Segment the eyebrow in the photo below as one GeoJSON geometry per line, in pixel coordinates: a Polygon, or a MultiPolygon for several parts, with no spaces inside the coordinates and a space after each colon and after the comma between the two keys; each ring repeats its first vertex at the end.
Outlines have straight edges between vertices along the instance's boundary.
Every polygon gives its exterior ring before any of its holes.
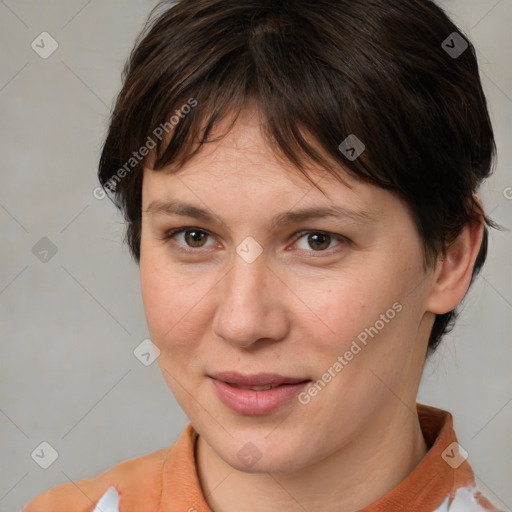
{"type": "MultiPolygon", "coordinates": [[[[347,218],[358,223],[367,223],[378,220],[376,212],[363,210],[355,210],[349,209],[339,206],[331,206],[329,207],[313,207],[290,211],[278,214],[272,218],[271,223],[272,228],[298,223],[320,218],[347,218]]],[[[208,211],[198,206],[175,199],[170,201],[164,201],[156,200],[150,203],[144,213],[152,215],[162,214],[165,215],[175,215],[191,217],[211,222],[215,222],[218,219],[208,211]]]]}

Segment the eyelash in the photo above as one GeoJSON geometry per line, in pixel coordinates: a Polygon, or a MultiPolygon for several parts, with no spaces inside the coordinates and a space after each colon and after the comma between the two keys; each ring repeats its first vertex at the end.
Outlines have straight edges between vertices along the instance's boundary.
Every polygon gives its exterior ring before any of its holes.
{"type": "MultiPolygon", "coordinates": [[[[319,230],[308,230],[297,233],[294,237],[294,244],[307,234],[319,234],[332,237],[333,239],[337,239],[346,244],[350,243],[349,239],[343,236],[328,232],[319,230]]],[[[206,234],[208,236],[212,235],[206,230],[190,226],[174,229],[164,235],[161,239],[167,242],[179,234],[188,231],[195,231],[206,234]]],[[[196,254],[203,248],[195,248],[184,246],[181,244],[177,244],[177,250],[189,254],[196,254]]],[[[310,256],[313,257],[320,257],[326,254],[331,254],[332,249],[325,249],[327,250],[311,251],[304,251],[318,254],[318,256],[310,256]]],[[[334,252],[339,252],[339,250],[334,252]]]]}

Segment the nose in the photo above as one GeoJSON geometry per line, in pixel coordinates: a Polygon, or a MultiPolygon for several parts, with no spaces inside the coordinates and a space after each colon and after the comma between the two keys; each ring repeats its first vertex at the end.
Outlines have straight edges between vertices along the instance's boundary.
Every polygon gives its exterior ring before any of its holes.
{"type": "Polygon", "coordinates": [[[264,342],[276,342],[285,338],[289,328],[289,316],[287,308],[287,296],[290,292],[283,282],[283,277],[276,274],[274,270],[269,267],[263,254],[250,264],[237,254],[234,259],[233,265],[217,288],[217,305],[214,318],[213,327],[215,334],[228,343],[241,348],[248,348],[252,346],[260,345],[264,342]]]}

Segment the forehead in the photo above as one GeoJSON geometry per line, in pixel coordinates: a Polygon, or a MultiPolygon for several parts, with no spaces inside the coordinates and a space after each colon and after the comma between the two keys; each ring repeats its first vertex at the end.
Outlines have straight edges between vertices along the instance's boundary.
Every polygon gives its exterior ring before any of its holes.
{"type": "MultiPolygon", "coordinates": [[[[363,182],[347,172],[338,162],[329,158],[323,150],[322,154],[326,160],[332,162],[332,167],[338,178],[327,170],[301,156],[304,166],[303,172],[271,145],[264,134],[264,120],[257,109],[246,108],[238,117],[235,124],[231,126],[232,118],[226,118],[214,126],[207,142],[201,146],[195,156],[180,167],[172,163],[154,172],[150,164],[155,161],[151,158],[144,170],[144,180],[149,185],[160,184],[168,177],[174,181],[187,178],[192,180],[196,178],[218,184],[230,182],[237,178],[245,181],[250,177],[258,177],[261,183],[269,185],[273,184],[277,187],[281,184],[293,182],[294,186],[308,190],[312,188],[314,182],[323,193],[339,187],[340,183],[350,190],[363,182]]],[[[305,138],[311,143],[311,137],[305,134],[305,138]]]]}
{"type": "Polygon", "coordinates": [[[249,109],[243,112],[232,127],[230,119],[225,119],[212,129],[210,141],[203,145],[195,156],[179,169],[172,164],[156,171],[150,168],[144,169],[143,192],[143,211],[152,213],[185,214],[193,211],[195,205],[195,217],[207,219],[205,212],[243,211],[248,214],[253,209],[255,214],[265,218],[265,212],[273,212],[272,226],[286,220],[289,224],[294,219],[298,221],[308,218],[301,214],[284,216],[285,211],[332,206],[341,210],[341,217],[348,221],[361,223],[382,218],[384,213],[406,205],[393,193],[367,182],[363,182],[347,172],[339,163],[333,161],[332,168],[341,179],[336,178],[330,171],[315,164],[305,165],[305,171],[311,182],[293,163],[281,156],[271,147],[262,130],[263,120],[258,111],[249,109]],[[281,212],[281,217],[275,214],[281,212]]]}

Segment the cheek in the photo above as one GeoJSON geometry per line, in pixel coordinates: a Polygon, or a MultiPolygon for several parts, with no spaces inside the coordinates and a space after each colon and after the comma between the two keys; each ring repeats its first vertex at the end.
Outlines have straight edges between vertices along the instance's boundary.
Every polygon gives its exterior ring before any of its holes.
{"type": "Polygon", "coordinates": [[[207,292],[215,284],[214,279],[209,286],[206,276],[199,278],[180,268],[171,269],[168,265],[164,265],[155,257],[148,252],[141,257],[140,272],[142,297],[148,326],[152,340],[164,354],[172,350],[173,357],[179,358],[180,353],[189,353],[199,344],[206,325],[208,321],[207,306],[207,292]]]}
{"type": "MultiPolygon", "coordinates": [[[[413,350],[416,335],[419,304],[418,298],[410,294],[411,282],[416,282],[414,273],[390,262],[379,261],[380,265],[367,265],[373,270],[368,271],[358,267],[344,273],[341,277],[315,288],[315,293],[311,295],[311,282],[302,283],[301,294],[306,297],[309,287],[311,300],[308,305],[315,315],[309,314],[300,321],[302,331],[310,333],[304,337],[303,351],[310,353],[315,363],[315,369],[337,374],[331,389],[336,389],[342,403],[346,403],[350,394],[370,396],[378,391],[379,381],[368,371],[369,367],[387,382],[393,382],[407,364],[413,350]]],[[[324,374],[326,379],[332,378],[324,374]]]]}
{"type": "MultiPolygon", "coordinates": [[[[308,309],[302,319],[298,318],[304,330],[314,333],[315,346],[321,351],[342,353],[347,350],[353,340],[361,333],[363,339],[365,329],[374,325],[379,320],[381,315],[391,308],[396,299],[394,295],[395,291],[388,277],[389,272],[384,271],[378,274],[365,272],[360,269],[354,269],[350,272],[345,272],[334,280],[323,277],[317,281],[311,280],[302,281],[297,294],[300,298],[305,297],[304,302],[308,309]]],[[[399,294],[397,289],[397,298],[399,294]]]]}

